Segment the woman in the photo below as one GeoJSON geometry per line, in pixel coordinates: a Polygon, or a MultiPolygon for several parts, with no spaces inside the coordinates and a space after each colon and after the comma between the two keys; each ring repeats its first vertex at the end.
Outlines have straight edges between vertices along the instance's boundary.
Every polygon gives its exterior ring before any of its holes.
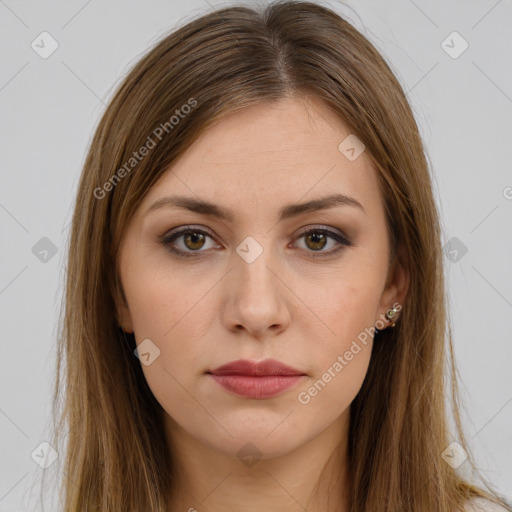
{"type": "Polygon", "coordinates": [[[300,510],[345,512],[503,510],[501,497],[466,480],[460,472],[473,463],[459,420],[456,379],[443,374],[446,354],[454,369],[451,341],[445,354],[446,314],[440,227],[428,168],[416,122],[397,79],[371,43],[335,12],[310,2],[278,2],[259,12],[243,6],[223,9],[194,20],[163,39],[136,64],[120,86],[98,126],[82,172],[71,233],[64,322],[60,339],[56,395],[65,363],[65,399],[54,443],[69,429],[62,490],[63,510],[136,511],[300,510]],[[455,431],[449,431],[444,393],[453,392],[455,431]]]}

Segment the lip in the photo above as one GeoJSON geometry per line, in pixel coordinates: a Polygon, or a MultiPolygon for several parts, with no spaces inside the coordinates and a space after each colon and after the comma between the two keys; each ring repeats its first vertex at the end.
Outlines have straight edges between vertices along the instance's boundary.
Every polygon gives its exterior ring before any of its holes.
{"type": "Polygon", "coordinates": [[[297,385],[307,374],[284,364],[279,361],[271,359],[268,359],[258,362],[247,360],[239,360],[230,362],[215,369],[207,372],[211,376],[213,380],[219,384],[225,389],[238,395],[256,399],[263,399],[272,397],[282,393],[297,385]]]}

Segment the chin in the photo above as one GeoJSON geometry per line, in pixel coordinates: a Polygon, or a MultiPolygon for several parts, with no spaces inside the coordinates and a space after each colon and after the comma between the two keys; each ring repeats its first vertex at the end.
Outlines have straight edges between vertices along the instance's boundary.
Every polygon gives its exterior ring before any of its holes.
{"type": "Polygon", "coordinates": [[[257,416],[246,415],[243,420],[219,421],[225,430],[220,427],[221,432],[217,432],[218,429],[212,429],[204,433],[206,442],[227,455],[239,458],[244,455],[267,459],[281,456],[293,450],[308,440],[305,432],[292,428],[283,421],[283,415],[276,423],[275,418],[262,419],[261,413],[257,416]],[[211,438],[214,432],[220,435],[215,438],[211,438]]]}
{"type": "Polygon", "coordinates": [[[283,456],[297,448],[299,444],[297,439],[290,435],[278,436],[267,436],[248,431],[245,436],[242,431],[233,438],[225,439],[220,443],[216,439],[214,446],[219,451],[230,457],[236,458],[249,467],[255,464],[259,459],[264,460],[283,456]]]}

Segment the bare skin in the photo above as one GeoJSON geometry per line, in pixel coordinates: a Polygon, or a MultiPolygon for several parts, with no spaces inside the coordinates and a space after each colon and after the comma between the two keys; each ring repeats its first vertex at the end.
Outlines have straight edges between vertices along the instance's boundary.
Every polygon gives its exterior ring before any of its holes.
{"type": "Polygon", "coordinates": [[[374,326],[383,328],[384,313],[395,303],[402,304],[408,287],[408,274],[398,262],[387,277],[389,242],[386,229],[385,212],[375,170],[366,152],[351,162],[337,147],[351,132],[335,115],[315,99],[300,98],[256,105],[226,118],[203,134],[148,193],[131,221],[121,247],[119,263],[121,280],[128,303],[119,310],[119,319],[125,330],[134,333],[138,344],[148,338],[161,352],[150,365],[141,365],[148,384],[165,411],[166,432],[177,480],[169,488],[169,511],[279,511],[347,511],[350,493],[346,458],[350,405],[364,381],[370,359],[373,337],[358,342],[358,335],[374,326]],[[296,386],[268,399],[254,399],[232,393],[215,382],[207,371],[234,360],[274,358],[306,374],[296,386]],[[223,220],[175,206],[165,206],[146,213],[152,203],[171,194],[205,200],[233,210],[234,220],[223,220]],[[356,199],[365,208],[341,204],[279,220],[280,208],[328,196],[338,192],[356,199]],[[305,236],[300,228],[323,228],[345,236],[352,244],[345,246],[320,232],[305,236]],[[317,496],[312,492],[323,468],[339,444],[338,460],[329,467],[317,496]],[[193,227],[165,247],[159,239],[184,225],[193,227]],[[263,251],[250,263],[239,254],[256,254],[258,247],[263,251]],[[169,245],[192,256],[180,257],[169,251],[169,245]],[[315,392],[310,389],[321,378],[325,385],[315,392]],[[249,459],[237,454],[245,446],[249,459]],[[342,370],[332,369],[343,358],[342,370]],[[257,245],[245,245],[250,236],[257,245]],[[206,234],[192,238],[197,229],[206,234]],[[328,491],[327,484],[331,478],[335,483],[328,491]],[[329,509],[324,498],[330,492],[329,509]],[[238,254],[239,245],[247,251],[238,254]]]}

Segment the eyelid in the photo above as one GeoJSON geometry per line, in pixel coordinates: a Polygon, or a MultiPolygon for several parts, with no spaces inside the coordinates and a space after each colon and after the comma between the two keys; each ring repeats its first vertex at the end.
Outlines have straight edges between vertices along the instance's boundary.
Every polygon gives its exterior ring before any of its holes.
{"type": "Polygon", "coordinates": [[[321,225],[310,225],[312,226],[307,226],[300,229],[297,236],[302,236],[311,232],[323,232],[327,234],[332,235],[330,234],[337,235],[341,239],[343,239],[346,243],[350,243],[349,237],[344,234],[341,230],[329,226],[321,225]]]}
{"type": "Polygon", "coordinates": [[[214,234],[207,228],[203,226],[199,225],[181,225],[170,230],[166,231],[164,235],[162,235],[161,239],[168,239],[175,235],[179,234],[183,234],[183,232],[194,231],[204,233],[214,239],[216,238],[214,234]]]}

